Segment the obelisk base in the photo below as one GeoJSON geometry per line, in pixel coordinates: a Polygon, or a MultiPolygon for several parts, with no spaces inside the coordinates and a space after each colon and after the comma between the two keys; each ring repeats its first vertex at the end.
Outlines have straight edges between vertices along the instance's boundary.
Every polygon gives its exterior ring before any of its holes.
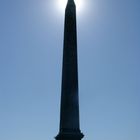
{"type": "Polygon", "coordinates": [[[80,132],[61,132],[54,138],[57,140],[80,140],[85,136],[80,132]]]}

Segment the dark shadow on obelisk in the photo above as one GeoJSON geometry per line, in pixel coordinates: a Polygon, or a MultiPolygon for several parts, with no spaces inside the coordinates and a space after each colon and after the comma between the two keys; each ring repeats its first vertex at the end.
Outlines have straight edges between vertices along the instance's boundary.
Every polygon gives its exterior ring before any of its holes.
{"type": "Polygon", "coordinates": [[[68,0],[68,2],[65,11],[64,39],[63,58],[62,78],[61,102],[60,113],[60,126],[59,133],[56,137],[55,136],[56,140],[80,140],[82,139],[84,135],[82,134],[80,130],[79,113],[79,106],[78,87],[78,70],[77,51],[77,38],[76,19],[76,6],[74,2],[74,0],[68,0]]]}

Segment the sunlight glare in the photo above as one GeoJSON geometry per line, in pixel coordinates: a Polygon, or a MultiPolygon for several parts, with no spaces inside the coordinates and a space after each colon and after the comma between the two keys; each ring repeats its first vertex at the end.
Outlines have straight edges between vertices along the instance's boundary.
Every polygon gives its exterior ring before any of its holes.
{"type": "MultiPolygon", "coordinates": [[[[65,10],[66,5],[68,0],[58,0],[58,5],[61,12],[64,12],[65,10]]],[[[76,5],[76,8],[78,13],[82,11],[83,9],[83,0],[74,0],[76,5]]]]}

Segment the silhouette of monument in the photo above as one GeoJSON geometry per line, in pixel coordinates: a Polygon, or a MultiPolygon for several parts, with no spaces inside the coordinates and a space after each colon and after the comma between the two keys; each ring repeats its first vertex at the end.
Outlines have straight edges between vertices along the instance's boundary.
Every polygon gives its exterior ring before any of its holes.
{"type": "Polygon", "coordinates": [[[60,126],[59,133],[56,137],[55,136],[56,140],[80,140],[82,139],[84,135],[82,134],[80,130],[79,117],[79,108],[78,89],[78,74],[77,55],[77,40],[76,21],[76,4],[75,6],[74,0],[68,0],[67,5],[65,11],[65,19],[64,36],[64,40],[63,59],[63,63],[62,78],[62,82],[61,101],[60,120],[60,126]]]}

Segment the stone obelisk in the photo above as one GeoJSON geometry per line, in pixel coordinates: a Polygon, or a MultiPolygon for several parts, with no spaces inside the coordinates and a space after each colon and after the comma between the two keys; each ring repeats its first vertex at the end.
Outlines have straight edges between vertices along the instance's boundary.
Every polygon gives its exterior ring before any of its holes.
{"type": "Polygon", "coordinates": [[[80,130],[79,119],[79,108],[78,89],[78,73],[77,54],[77,38],[76,19],[76,6],[74,0],[68,0],[67,5],[65,11],[64,40],[63,57],[63,61],[62,80],[61,99],[60,118],[60,128],[59,133],[56,137],[56,140],[80,140],[82,139],[84,135],[82,134],[80,130]]]}

